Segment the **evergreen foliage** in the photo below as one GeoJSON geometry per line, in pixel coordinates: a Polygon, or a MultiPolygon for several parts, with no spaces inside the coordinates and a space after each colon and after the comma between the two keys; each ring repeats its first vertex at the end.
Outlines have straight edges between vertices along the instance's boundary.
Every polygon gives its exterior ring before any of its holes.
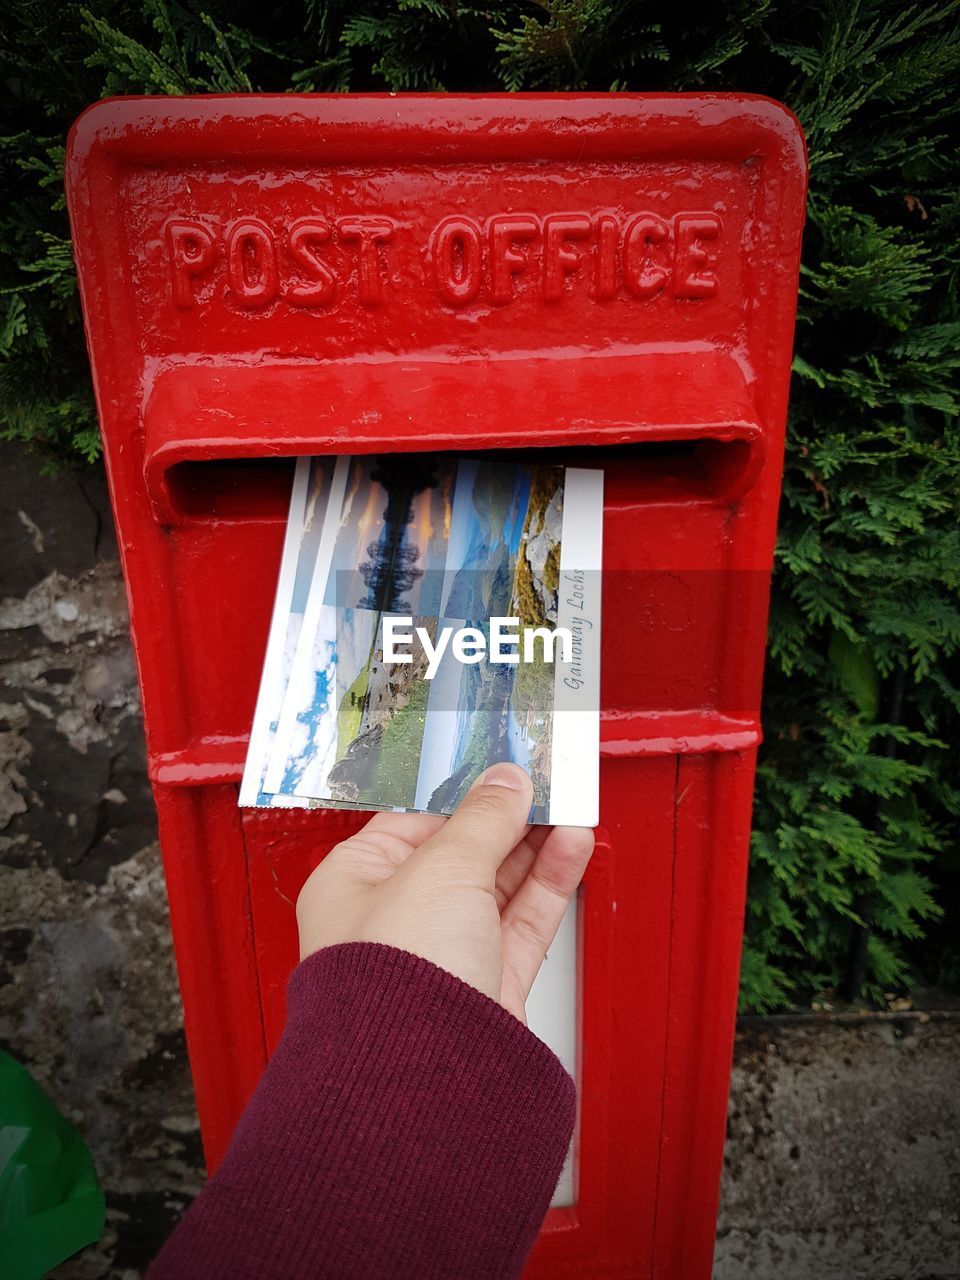
{"type": "Polygon", "coordinates": [[[960,362],[960,184],[958,178],[959,0],[904,5],[900,0],[723,0],[668,8],[645,0],[543,0],[479,5],[451,0],[414,0],[254,4],[244,0],[89,0],[89,6],[6,0],[0,44],[0,171],[7,196],[0,219],[0,431],[66,461],[95,460],[99,451],[61,185],[65,129],[83,107],[103,94],[283,91],[515,89],[748,90],[782,99],[800,116],[810,147],[811,183],[765,704],[766,741],[759,771],[743,983],[744,1004],[764,1010],[833,991],[877,996],[915,981],[960,982],[960,950],[943,915],[956,907],[960,789],[950,754],[960,714],[957,373],[960,362]]]}

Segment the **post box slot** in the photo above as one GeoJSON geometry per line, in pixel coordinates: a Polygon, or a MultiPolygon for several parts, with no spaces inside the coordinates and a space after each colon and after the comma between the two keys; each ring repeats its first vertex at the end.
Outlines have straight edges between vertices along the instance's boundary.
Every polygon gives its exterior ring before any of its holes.
{"type": "MultiPolygon", "coordinates": [[[[695,440],[643,442],[605,447],[582,446],[483,450],[482,457],[549,465],[599,467],[605,471],[606,506],[613,509],[648,501],[732,500],[747,487],[754,470],[753,448],[747,441],[723,441],[708,437],[695,440]]],[[[295,459],[291,457],[232,457],[176,463],[164,473],[169,507],[175,522],[242,519],[281,520],[286,517],[295,459]]],[[[477,450],[464,450],[456,456],[480,456],[477,450]]]]}
{"type": "Polygon", "coordinates": [[[295,458],[228,458],[202,462],[185,462],[173,465],[166,473],[170,504],[175,514],[188,521],[199,519],[282,519],[286,516],[295,464],[295,458]]]}

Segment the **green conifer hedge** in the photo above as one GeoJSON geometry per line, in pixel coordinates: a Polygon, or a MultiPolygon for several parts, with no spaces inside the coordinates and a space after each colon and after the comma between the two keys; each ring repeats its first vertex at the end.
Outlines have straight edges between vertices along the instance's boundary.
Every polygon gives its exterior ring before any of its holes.
{"type": "Polygon", "coordinates": [[[275,91],[576,89],[743,90],[768,94],[792,106],[808,134],[811,176],[786,472],[773,607],[742,988],[744,1005],[763,1010],[838,993],[873,998],[917,981],[954,985],[960,980],[956,919],[960,793],[954,754],[960,707],[957,373],[960,362],[960,106],[960,1],[904,5],[900,0],[720,0],[669,7],[649,0],[544,0],[479,5],[451,0],[252,2],[245,0],[91,0],[88,6],[4,0],[0,49],[3,113],[0,166],[6,198],[0,216],[0,434],[31,443],[61,461],[94,462],[99,452],[62,191],[63,144],[67,126],[85,105],[105,94],[275,91]]]}

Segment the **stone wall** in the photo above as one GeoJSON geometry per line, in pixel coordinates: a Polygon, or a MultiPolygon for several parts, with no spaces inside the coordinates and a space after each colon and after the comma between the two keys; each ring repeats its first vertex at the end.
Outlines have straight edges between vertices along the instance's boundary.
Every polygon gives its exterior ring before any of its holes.
{"type": "MultiPolygon", "coordinates": [[[[61,1280],[135,1280],[203,1179],[199,1139],[186,1059],[166,908],[115,539],[102,479],[97,471],[46,476],[20,448],[0,444],[6,503],[0,517],[0,832],[0,1043],[28,1066],[62,1110],[79,1125],[95,1157],[108,1197],[108,1228],[100,1243],[56,1270],[61,1280]]],[[[960,1020],[907,1016],[851,1023],[820,1018],[746,1020],[738,1033],[715,1280],[916,1280],[960,1278],[960,1093],[960,1020]]]]}
{"type": "Polygon", "coordinates": [[[108,1228],[100,1244],[57,1270],[73,1280],[137,1276],[202,1181],[199,1136],[186,1057],[153,804],[146,778],[142,727],[113,525],[100,472],[46,477],[21,449],[3,443],[0,453],[5,501],[0,520],[0,819],[0,1044],[26,1065],[64,1113],[81,1128],[108,1193],[108,1228]]]}

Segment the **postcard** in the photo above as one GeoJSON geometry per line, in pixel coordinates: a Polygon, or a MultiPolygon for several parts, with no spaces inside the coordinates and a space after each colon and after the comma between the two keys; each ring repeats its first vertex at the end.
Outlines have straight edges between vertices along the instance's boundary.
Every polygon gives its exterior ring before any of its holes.
{"type": "Polygon", "coordinates": [[[301,458],[296,466],[275,601],[261,681],[240,792],[240,806],[272,805],[286,807],[305,807],[307,802],[295,796],[270,795],[263,790],[264,775],[275,735],[312,581],[334,468],[334,458],[301,458]]]}
{"type": "Polygon", "coordinates": [[[241,804],[292,804],[450,813],[482,770],[501,759],[521,764],[534,782],[531,822],[594,826],[598,819],[600,594],[603,476],[599,471],[470,457],[414,454],[311,460],[299,466],[241,804]]]}

